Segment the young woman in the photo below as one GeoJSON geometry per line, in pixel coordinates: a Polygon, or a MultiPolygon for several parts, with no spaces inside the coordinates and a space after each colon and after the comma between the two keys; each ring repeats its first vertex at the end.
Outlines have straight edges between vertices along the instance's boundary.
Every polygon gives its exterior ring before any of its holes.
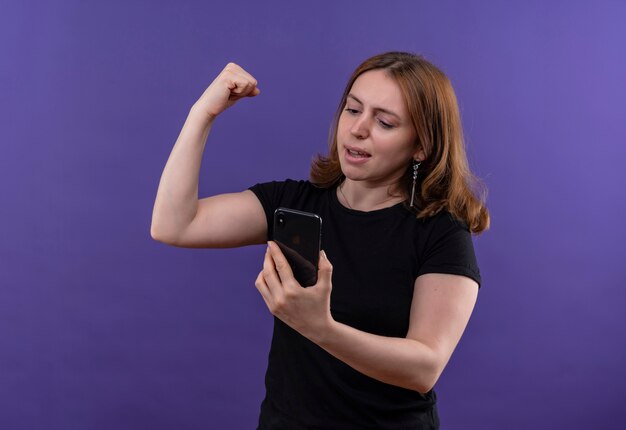
{"type": "Polygon", "coordinates": [[[229,63],[193,106],[163,172],[155,203],[151,232],[154,239],[176,246],[221,248],[267,243],[267,252],[255,285],[271,312],[276,318],[266,378],[266,397],[262,404],[259,429],[436,429],[439,425],[432,388],[445,367],[468,322],[476,300],[480,279],[470,234],[488,229],[489,212],[472,190],[474,181],[467,164],[457,103],[450,82],[440,70],[417,55],[391,51],[366,60],[352,75],[339,104],[328,154],[313,161],[309,181],[287,181],[258,184],[245,191],[198,199],[198,178],[204,146],[211,127],[219,114],[242,98],[260,94],[256,79],[238,65],[229,63]],[[317,285],[302,289],[277,245],[270,241],[273,211],[280,206],[316,213],[323,219],[324,230],[317,285]]]}

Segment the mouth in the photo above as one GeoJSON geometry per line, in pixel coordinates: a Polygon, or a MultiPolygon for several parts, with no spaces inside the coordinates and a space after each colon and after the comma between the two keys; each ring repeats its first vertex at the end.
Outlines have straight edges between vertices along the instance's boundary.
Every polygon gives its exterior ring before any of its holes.
{"type": "Polygon", "coordinates": [[[348,155],[355,158],[367,158],[371,157],[371,154],[367,153],[368,152],[358,150],[356,149],[346,147],[345,149],[348,155]]]}

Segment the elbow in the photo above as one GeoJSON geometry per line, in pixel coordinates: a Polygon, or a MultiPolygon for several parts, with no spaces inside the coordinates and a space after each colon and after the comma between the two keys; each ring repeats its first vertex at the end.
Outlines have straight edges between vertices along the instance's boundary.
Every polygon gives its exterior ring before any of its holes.
{"type": "Polygon", "coordinates": [[[166,242],[158,230],[155,229],[153,225],[150,230],[150,235],[152,239],[158,242],[166,243],[166,242]]]}
{"type": "Polygon", "coordinates": [[[438,379],[438,375],[437,377],[423,377],[418,379],[420,380],[415,381],[412,387],[414,391],[416,391],[422,394],[426,394],[431,391],[434,387],[438,379]]]}
{"type": "Polygon", "coordinates": [[[163,242],[159,233],[154,227],[151,227],[150,231],[150,235],[152,239],[159,242],[163,242]]]}
{"type": "Polygon", "coordinates": [[[424,395],[428,393],[433,389],[438,378],[432,378],[434,379],[426,380],[421,380],[416,382],[413,386],[413,390],[419,392],[419,393],[424,395]]]}
{"type": "Polygon", "coordinates": [[[176,239],[171,235],[164,234],[153,222],[150,228],[150,235],[153,240],[166,244],[171,245],[176,245],[176,239]]]}
{"type": "Polygon", "coordinates": [[[446,363],[442,364],[435,360],[428,364],[421,368],[419,372],[415,377],[412,384],[412,389],[422,394],[426,394],[432,390],[442,373],[446,363]]]}

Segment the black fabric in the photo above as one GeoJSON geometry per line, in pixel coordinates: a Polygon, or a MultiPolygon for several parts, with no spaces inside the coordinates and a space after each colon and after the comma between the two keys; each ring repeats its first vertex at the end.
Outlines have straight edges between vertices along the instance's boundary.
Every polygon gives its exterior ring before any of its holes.
{"type": "MultiPolygon", "coordinates": [[[[281,206],[316,213],[322,217],[322,246],[333,266],[331,312],[334,319],[363,331],[384,336],[406,337],[415,279],[424,273],[442,273],[464,275],[481,283],[470,232],[465,225],[444,211],[428,219],[419,219],[402,204],[370,212],[351,210],[341,205],[336,196],[336,189],[319,189],[304,181],[289,180],[256,185],[250,188],[259,199],[266,213],[270,238],[274,210],[281,206]]],[[[266,377],[266,396],[261,406],[259,429],[285,430],[312,429],[439,429],[435,391],[424,394],[383,383],[357,372],[275,318],[274,329],[266,377]]]]}

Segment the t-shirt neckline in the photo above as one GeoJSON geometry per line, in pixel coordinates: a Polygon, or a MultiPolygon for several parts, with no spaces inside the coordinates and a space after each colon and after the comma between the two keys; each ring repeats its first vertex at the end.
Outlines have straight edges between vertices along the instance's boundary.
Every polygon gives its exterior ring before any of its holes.
{"type": "Polygon", "coordinates": [[[339,201],[338,195],[338,186],[335,186],[330,194],[331,196],[331,201],[333,205],[346,213],[357,216],[373,216],[389,212],[401,210],[406,210],[404,202],[400,202],[388,207],[377,209],[370,211],[363,211],[350,208],[345,206],[339,201]]]}

